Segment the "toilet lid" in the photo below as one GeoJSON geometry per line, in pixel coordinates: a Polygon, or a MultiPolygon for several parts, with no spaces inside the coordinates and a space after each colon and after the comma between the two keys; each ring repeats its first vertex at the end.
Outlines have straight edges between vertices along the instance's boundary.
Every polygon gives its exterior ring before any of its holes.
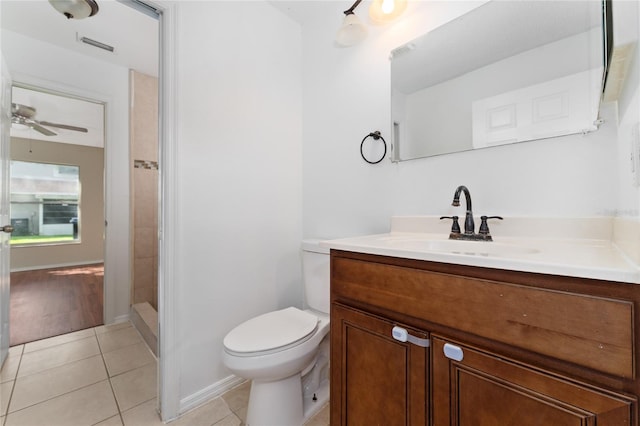
{"type": "Polygon", "coordinates": [[[316,329],[319,320],[316,316],[293,307],[267,313],[251,319],[239,325],[225,336],[223,343],[226,348],[234,352],[242,353],[267,351],[288,345],[309,335],[316,329]]]}

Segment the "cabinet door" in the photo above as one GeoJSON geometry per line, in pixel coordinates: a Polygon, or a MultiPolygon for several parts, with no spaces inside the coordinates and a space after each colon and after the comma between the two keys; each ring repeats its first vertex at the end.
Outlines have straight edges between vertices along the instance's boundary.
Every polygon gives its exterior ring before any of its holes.
{"type": "MultiPolygon", "coordinates": [[[[331,311],[331,425],[364,425],[368,426],[381,425],[387,426],[400,425],[426,425],[428,421],[428,364],[429,348],[412,343],[395,340],[392,336],[392,329],[399,324],[386,319],[333,303],[331,311]]],[[[402,326],[410,335],[428,342],[426,333],[408,327],[402,326]]]]}
{"type": "Polygon", "coordinates": [[[490,426],[588,425],[609,426],[632,425],[634,401],[628,397],[607,392],[525,365],[501,358],[496,355],[440,338],[435,336],[432,340],[432,374],[433,378],[432,397],[433,426],[457,425],[490,426]]]}

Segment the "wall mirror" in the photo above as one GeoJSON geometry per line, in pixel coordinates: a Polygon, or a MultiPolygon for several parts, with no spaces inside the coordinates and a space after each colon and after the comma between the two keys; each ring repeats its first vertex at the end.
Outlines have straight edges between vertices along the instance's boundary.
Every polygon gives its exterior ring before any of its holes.
{"type": "Polygon", "coordinates": [[[561,1],[520,0],[516,1],[491,1],[444,25],[391,51],[391,85],[393,140],[392,161],[400,161],[566,135],[595,131],[598,126],[598,116],[609,50],[607,33],[612,29],[607,21],[609,4],[598,1],[561,1]]]}

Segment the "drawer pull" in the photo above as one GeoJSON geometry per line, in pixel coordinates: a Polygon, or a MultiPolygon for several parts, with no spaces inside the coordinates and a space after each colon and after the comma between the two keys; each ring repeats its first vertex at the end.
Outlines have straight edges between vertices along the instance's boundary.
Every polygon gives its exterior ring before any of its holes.
{"type": "Polygon", "coordinates": [[[464,357],[464,354],[462,348],[452,344],[446,343],[443,348],[444,354],[447,358],[457,361],[462,361],[464,357]]]}
{"type": "Polygon", "coordinates": [[[428,339],[420,338],[409,334],[407,330],[403,328],[398,326],[394,326],[392,330],[392,337],[396,340],[402,342],[408,342],[416,345],[422,347],[430,347],[430,340],[428,339]]]}

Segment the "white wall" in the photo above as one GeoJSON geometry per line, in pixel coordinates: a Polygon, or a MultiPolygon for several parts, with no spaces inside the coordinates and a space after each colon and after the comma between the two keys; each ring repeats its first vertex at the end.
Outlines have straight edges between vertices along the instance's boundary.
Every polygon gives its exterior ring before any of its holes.
{"type": "Polygon", "coordinates": [[[178,134],[177,185],[178,245],[175,249],[180,282],[171,283],[177,289],[176,328],[179,369],[181,410],[216,393],[218,386],[230,373],[222,364],[222,339],[231,329],[253,316],[279,308],[302,305],[301,268],[301,223],[302,175],[301,133],[302,117],[300,27],[265,2],[176,2],[177,36],[178,134]]]}
{"type": "Polygon", "coordinates": [[[105,272],[105,319],[107,323],[124,318],[128,315],[130,283],[129,270],[129,174],[128,109],[128,69],[94,59],[3,29],[1,34],[2,49],[14,82],[89,99],[106,102],[106,123],[105,162],[107,166],[105,179],[106,217],[108,223],[105,255],[108,266],[105,272]]]}
{"type": "MultiPolygon", "coordinates": [[[[344,5],[332,2],[314,4],[316,20],[303,24],[304,140],[304,235],[337,237],[389,231],[389,216],[420,214],[441,215],[460,214],[464,207],[454,208],[450,206],[455,188],[461,184],[468,186],[473,196],[474,213],[491,215],[576,216],[610,215],[618,210],[618,175],[617,132],[615,106],[608,106],[602,113],[606,121],[599,131],[587,136],[578,135],[416,160],[393,164],[386,160],[375,166],[368,165],[360,158],[359,145],[365,134],[377,129],[390,140],[389,51],[444,22],[467,2],[412,2],[401,19],[386,27],[369,26],[369,36],[363,43],[349,48],[336,48],[333,41],[344,5]]],[[[366,19],[366,2],[355,12],[366,19]]],[[[443,224],[443,232],[448,232],[449,224],[443,224]]]]}
{"type": "Polygon", "coordinates": [[[640,123],[640,47],[638,43],[640,36],[640,7],[636,1],[617,1],[613,3],[614,19],[614,38],[619,44],[636,43],[633,57],[629,65],[627,77],[618,102],[618,121],[619,125],[618,138],[618,198],[617,215],[624,217],[640,217],[640,188],[633,185],[630,164],[632,128],[640,123]]]}
{"type": "MultiPolygon", "coordinates": [[[[600,29],[595,29],[569,37],[512,56],[471,71],[458,77],[406,95],[406,112],[404,123],[404,137],[401,142],[402,154],[400,158],[407,159],[452,152],[469,150],[483,139],[475,133],[474,118],[484,124],[485,114],[478,114],[473,102],[480,103],[503,96],[519,91],[532,90],[536,97],[552,89],[543,89],[542,85],[572,75],[577,79],[577,74],[593,68],[593,77],[602,77],[602,49],[596,48],[602,44],[600,29]],[[561,62],[556,66],[540,67],[539,64],[551,61],[561,62]],[[593,50],[599,50],[597,56],[593,50]],[[601,62],[594,61],[594,56],[601,62]]],[[[587,102],[579,115],[585,118],[579,123],[563,121],[561,125],[575,125],[567,129],[574,133],[590,127],[597,117],[592,114],[587,102]]],[[[576,96],[573,102],[581,102],[586,98],[596,103],[600,93],[582,89],[584,97],[576,96]]],[[[590,88],[592,77],[589,81],[584,73],[580,75],[585,79],[576,84],[579,89],[590,88]]],[[[551,131],[541,124],[534,127],[537,134],[551,131]]],[[[570,109],[574,114],[578,107],[572,103],[570,109]]],[[[565,80],[561,87],[565,88],[570,86],[565,80]]],[[[521,132],[517,139],[526,141],[521,132]]],[[[596,78],[595,82],[599,89],[600,78],[596,78]]],[[[516,135],[509,133],[509,138],[516,135]]],[[[519,127],[525,123],[518,122],[519,127]]]]}

